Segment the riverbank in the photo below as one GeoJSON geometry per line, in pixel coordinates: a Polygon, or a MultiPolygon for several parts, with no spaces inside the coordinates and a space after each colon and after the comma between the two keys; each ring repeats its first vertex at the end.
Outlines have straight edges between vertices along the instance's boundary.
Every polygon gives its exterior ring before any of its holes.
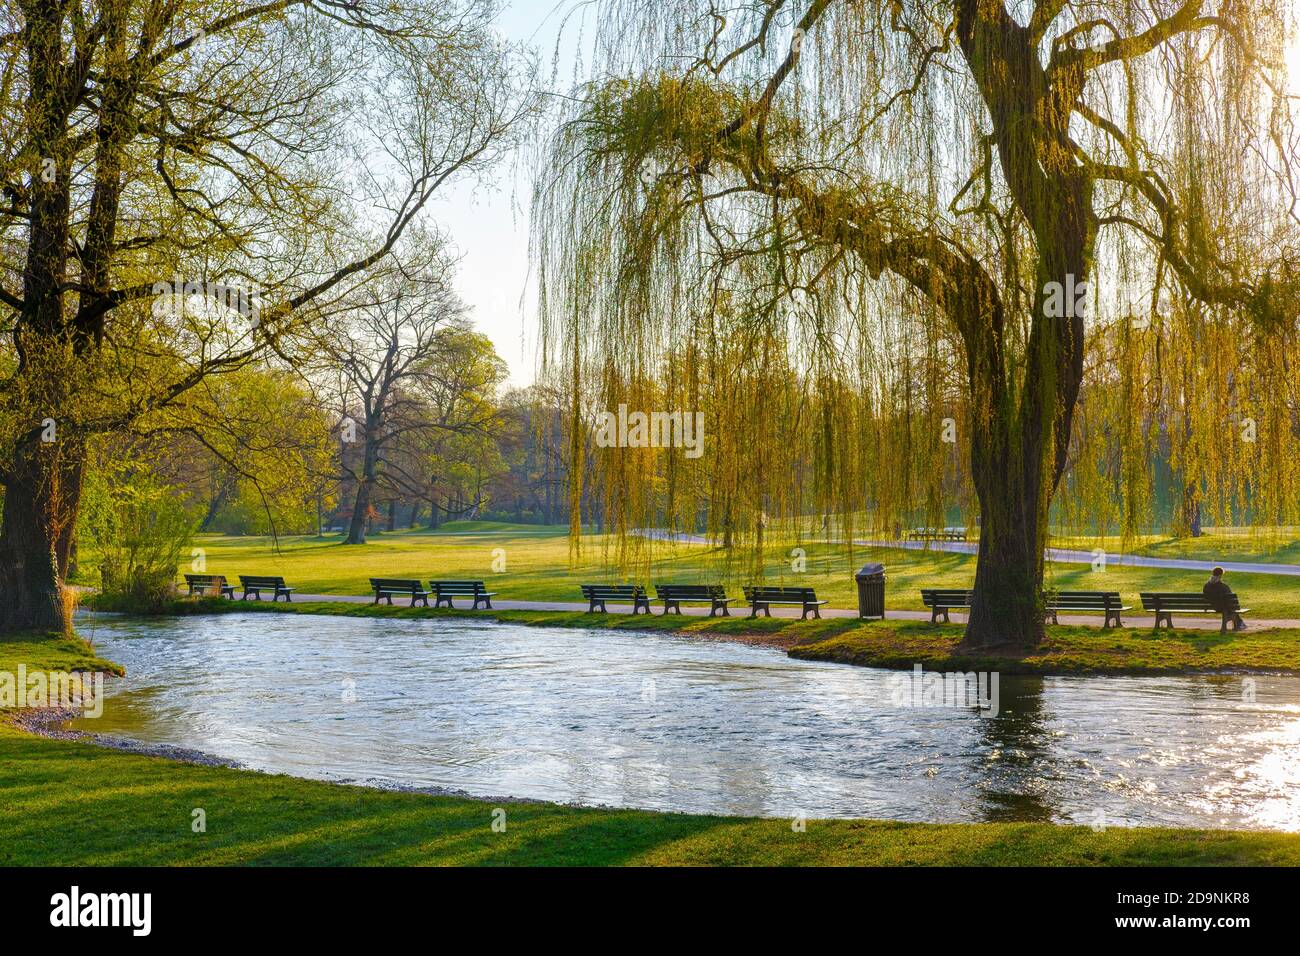
{"type": "Polygon", "coordinates": [[[995,670],[1005,674],[1050,675],[1149,675],[1271,673],[1300,674],[1300,629],[1275,629],[1223,634],[1202,630],[1148,630],[1049,626],[1047,640],[1031,654],[1017,657],[971,655],[958,652],[962,626],[909,621],[864,621],[854,618],[809,620],[787,617],[709,617],[623,613],[595,614],[565,611],[470,611],[334,602],[275,603],[210,599],[175,601],[164,610],[169,614],[286,613],[375,618],[424,619],[454,616],[524,625],[671,633],[695,639],[724,640],[782,648],[795,658],[853,665],[909,670],[919,663],[928,670],[995,670]]]}
{"type": "Polygon", "coordinates": [[[1300,866],[1300,836],[1277,833],[1144,828],[1130,829],[1043,824],[929,824],[863,820],[808,820],[800,830],[791,820],[719,817],[434,796],[387,791],[185,763],[99,748],[83,742],[43,739],[0,724],[0,794],[7,810],[0,818],[0,865],[50,866],[289,865],[586,865],[1147,866],[1300,866]]]}
{"type": "MultiPolygon", "coordinates": [[[[864,820],[761,819],[568,806],[524,801],[431,795],[335,784],[190,762],[92,745],[88,740],[40,737],[13,726],[11,711],[0,730],[0,865],[874,865],[975,866],[1300,865],[1300,835],[1249,831],[1068,826],[1045,823],[935,824],[864,820]]],[[[119,667],[96,656],[92,647],[55,637],[0,643],[0,667],[119,667]]]]}

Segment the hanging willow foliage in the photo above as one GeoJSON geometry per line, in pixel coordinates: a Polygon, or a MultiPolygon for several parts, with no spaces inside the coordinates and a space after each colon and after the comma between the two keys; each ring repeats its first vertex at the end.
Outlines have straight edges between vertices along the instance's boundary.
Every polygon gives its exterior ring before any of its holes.
{"type": "Polygon", "coordinates": [[[1131,537],[1163,524],[1181,530],[1218,522],[1295,522],[1296,376],[1288,364],[1300,308],[1293,181],[1296,140],[1280,62],[1293,15],[1271,2],[1045,2],[1008,8],[990,0],[945,3],[755,2],[722,13],[708,3],[627,0],[602,6],[595,80],[579,88],[542,153],[532,215],[545,370],[572,388],[572,435],[588,435],[599,412],[615,408],[703,412],[706,454],[691,461],[678,449],[590,448],[609,529],[617,534],[612,559],[625,569],[645,564],[650,547],[629,537],[645,526],[704,533],[722,545],[722,560],[758,576],[765,535],[831,535],[845,543],[919,524],[982,524],[969,643],[1030,642],[1042,633],[1036,606],[1049,518],[1069,528],[1131,537]]]}

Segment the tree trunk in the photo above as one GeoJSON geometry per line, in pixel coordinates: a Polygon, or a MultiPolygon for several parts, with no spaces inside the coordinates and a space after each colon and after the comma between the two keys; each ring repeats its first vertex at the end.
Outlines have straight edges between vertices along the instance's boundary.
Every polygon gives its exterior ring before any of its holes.
{"type": "Polygon", "coordinates": [[[231,483],[223,479],[216,493],[211,500],[199,528],[200,532],[205,532],[209,531],[213,523],[227,500],[231,487],[231,483]]]}
{"type": "Polygon", "coordinates": [[[981,510],[980,534],[971,610],[961,646],[984,650],[1000,647],[1024,647],[1038,643],[1044,635],[1044,620],[1039,601],[1043,569],[1043,543],[1039,522],[1038,483],[1027,488],[1012,471],[1023,473],[1035,469],[1009,469],[1000,454],[984,449],[972,449],[972,464],[983,479],[975,482],[981,510]],[[975,462],[975,455],[982,455],[982,461],[975,462]]]}
{"type": "Polygon", "coordinates": [[[370,437],[375,431],[368,426],[365,444],[362,474],[358,481],[348,535],[344,543],[350,545],[365,544],[369,523],[369,515],[374,484],[378,451],[370,437]]]}
{"type": "Polygon", "coordinates": [[[66,630],[67,624],[62,593],[81,495],[84,465],[82,445],[71,438],[45,446],[34,440],[20,444],[6,486],[2,521],[0,525],[0,632],[66,630]]]}

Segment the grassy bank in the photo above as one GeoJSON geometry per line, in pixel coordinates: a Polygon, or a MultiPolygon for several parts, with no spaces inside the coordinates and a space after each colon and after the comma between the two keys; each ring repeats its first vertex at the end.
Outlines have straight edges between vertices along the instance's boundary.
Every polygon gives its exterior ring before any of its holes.
{"type": "Polygon", "coordinates": [[[1266,672],[1300,673],[1300,629],[1249,630],[1239,635],[1197,630],[1166,631],[1049,626],[1047,640],[1032,655],[1020,657],[974,657],[956,652],[963,627],[915,621],[861,621],[850,617],[802,621],[796,618],[707,617],[668,615],[595,614],[551,611],[453,611],[341,602],[260,603],[207,599],[176,601],[168,610],[176,614],[259,612],[409,619],[460,617],[530,625],[677,633],[698,638],[749,639],[782,647],[801,659],[908,670],[918,663],[931,670],[995,670],[1009,674],[1071,675],[1266,672]]]}
{"type": "MultiPolygon", "coordinates": [[[[809,820],[801,833],[787,819],[757,819],[582,808],[396,793],[220,768],[204,767],[30,735],[0,723],[0,865],[1072,865],[1300,865],[1300,836],[1273,833],[1163,829],[1106,829],[1045,824],[928,824],[859,820],[809,820]],[[203,810],[204,832],[194,832],[195,810],[203,810]],[[492,825],[504,810],[505,832],[492,825]]],[[[0,663],[33,667],[109,665],[83,646],[57,638],[0,642],[0,663]]]]}
{"type": "MultiPolygon", "coordinates": [[[[207,570],[236,580],[238,574],[281,574],[302,593],[364,594],[371,576],[429,579],[435,577],[485,579],[506,599],[578,601],[580,582],[632,579],[647,584],[666,581],[721,581],[738,597],[742,585],[753,581],[756,570],[745,555],[733,555],[705,545],[633,539],[626,576],[614,569],[617,541],[607,536],[585,535],[576,559],[572,557],[565,528],[515,526],[466,522],[436,533],[420,530],[380,534],[363,546],[343,546],[340,536],[267,538],[202,535],[195,544],[203,549],[207,570]]],[[[888,571],[888,603],[891,608],[921,610],[920,587],[968,587],[973,580],[975,560],[972,555],[884,548],[847,550],[844,546],[774,534],[764,553],[763,570],[768,584],[814,586],[831,607],[856,607],[853,571],[868,561],[883,561],[888,571]]],[[[1098,573],[1089,565],[1048,563],[1048,581],[1057,588],[1119,590],[1135,606],[1139,590],[1200,591],[1205,572],[1111,566],[1098,573]]],[[[1256,618],[1300,618],[1300,579],[1265,574],[1232,574],[1229,579],[1256,618]]],[[[1198,539],[1199,545],[1177,543],[1177,556],[1232,561],[1246,545],[1236,537],[1198,539]]],[[[85,556],[84,568],[93,568],[94,556],[85,556]]],[[[1149,548],[1159,551],[1165,546],[1154,541],[1149,548]]],[[[88,575],[82,583],[97,583],[88,575]]]]}
{"type": "Polygon", "coordinates": [[[30,670],[59,671],[102,671],[113,674],[121,674],[123,669],[119,665],[99,657],[89,643],[78,638],[40,633],[32,633],[21,635],[7,635],[0,643],[0,672],[16,673],[19,664],[24,664],[30,670]]]}
{"type": "Polygon", "coordinates": [[[40,739],[0,726],[0,792],[7,811],[0,815],[0,865],[964,865],[1300,865],[1300,836],[1253,832],[1068,827],[1045,824],[916,824],[875,821],[807,821],[806,832],[795,832],[789,820],[732,818],[508,803],[394,793],[180,763],[105,750],[81,743],[40,739]],[[206,833],[192,832],[195,809],[205,811],[206,833]],[[505,832],[493,831],[493,812],[505,810],[505,832]]]}

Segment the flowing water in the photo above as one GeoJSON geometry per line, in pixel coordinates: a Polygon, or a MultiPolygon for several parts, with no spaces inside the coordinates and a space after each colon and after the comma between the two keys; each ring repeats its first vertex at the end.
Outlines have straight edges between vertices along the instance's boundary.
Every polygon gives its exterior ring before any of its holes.
{"type": "Polygon", "coordinates": [[[603,805],[744,815],[886,818],[919,821],[1058,821],[1104,826],[1179,825],[1300,830],[1300,677],[1000,678],[995,717],[968,706],[905,706],[898,672],[791,660],[780,650],[662,635],[435,620],[354,619],[285,614],[246,613],[177,619],[86,618],[82,627],[102,654],[127,666],[128,677],[110,683],[103,717],[75,723],[79,729],[196,749],[259,769],[322,779],[603,805]]]}

